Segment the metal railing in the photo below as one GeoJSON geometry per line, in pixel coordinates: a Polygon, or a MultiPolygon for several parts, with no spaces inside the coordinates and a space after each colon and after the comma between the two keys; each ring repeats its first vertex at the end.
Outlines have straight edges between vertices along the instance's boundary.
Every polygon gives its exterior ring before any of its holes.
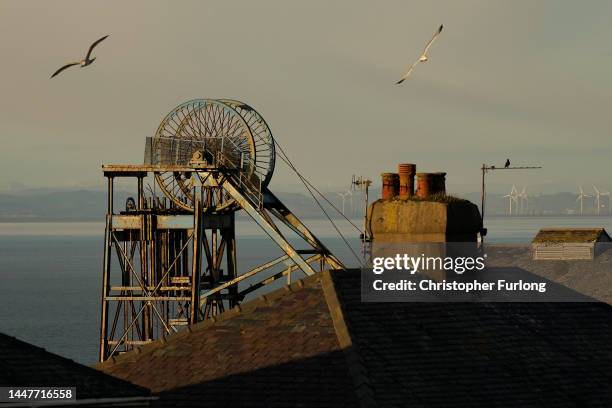
{"type": "Polygon", "coordinates": [[[224,156],[231,159],[232,163],[240,161],[241,167],[247,168],[254,165],[252,158],[241,149],[232,139],[225,137],[208,137],[202,140],[183,139],[172,137],[146,137],[144,164],[156,165],[188,165],[195,151],[209,152],[210,159],[214,160],[218,152],[222,152],[224,156]]]}
{"type": "Polygon", "coordinates": [[[263,205],[262,181],[255,172],[256,167],[253,158],[245,154],[242,150],[232,139],[225,137],[208,137],[203,140],[194,140],[169,137],[147,137],[145,149],[145,164],[160,165],[188,165],[195,151],[201,151],[208,162],[220,168],[227,170],[227,174],[238,188],[247,196],[255,207],[260,209],[263,205]]]}
{"type": "Polygon", "coordinates": [[[145,156],[144,160],[145,164],[160,165],[184,165],[188,164],[192,157],[194,152],[198,150],[202,151],[206,149],[206,141],[182,139],[166,137],[146,137],[145,156]]]}

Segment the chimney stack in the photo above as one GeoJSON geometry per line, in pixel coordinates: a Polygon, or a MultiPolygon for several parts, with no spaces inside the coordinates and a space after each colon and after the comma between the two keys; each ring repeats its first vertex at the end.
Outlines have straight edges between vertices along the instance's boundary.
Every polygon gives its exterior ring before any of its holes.
{"type": "Polygon", "coordinates": [[[416,173],[416,164],[408,163],[403,163],[398,165],[399,183],[399,195],[400,199],[408,199],[414,195],[414,177],[416,173]]]}
{"type": "Polygon", "coordinates": [[[392,199],[398,195],[399,191],[399,175],[396,173],[381,173],[382,181],[382,199],[388,200],[392,199]]]}
{"type": "Polygon", "coordinates": [[[431,195],[434,188],[433,181],[434,181],[434,177],[432,173],[417,173],[417,188],[416,195],[418,198],[425,199],[431,195]]]}
{"type": "Polygon", "coordinates": [[[432,194],[444,194],[446,193],[445,188],[445,177],[447,173],[443,172],[435,172],[437,173],[433,173],[434,177],[434,183],[433,190],[432,194]]]}

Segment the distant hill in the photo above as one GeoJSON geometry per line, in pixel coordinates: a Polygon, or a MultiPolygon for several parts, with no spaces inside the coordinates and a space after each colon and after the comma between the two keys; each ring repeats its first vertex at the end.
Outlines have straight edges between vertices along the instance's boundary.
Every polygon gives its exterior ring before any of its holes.
{"type": "MultiPolygon", "coordinates": [[[[86,190],[54,191],[46,189],[44,190],[31,190],[13,193],[0,193],[0,221],[58,221],[62,220],[79,221],[103,220],[106,209],[106,191],[86,190]]],[[[566,215],[580,212],[576,194],[566,192],[551,194],[529,196],[527,201],[523,201],[522,215],[566,215]]],[[[277,196],[300,218],[323,218],[322,213],[311,196],[303,193],[278,192],[277,196]]],[[[486,205],[486,215],[491,216],[507,215],[509,199],[500,194],[488,194],[486,205]]],[[[352,206],[350,196],[345,197],[345,214],[352,218],[363,217],[363,195],[357,191],[352,198],[352,206]]],[[[596,214],[595,198],[585,198],[583,204],[584,214],[596,214]]],[[[129,193],[118,190],[115,194],[115,208],[123,208],[129,193]]],[[[342,199],[337,193],[325,193],[327,198],[338,208],[342,208],[342,199]]],[[[607,215],[609,202],[607,195],[600,198],[601,214],[607,215]]],[[[470,193],[460,196],[480,205],[480,193],[470,193]]],[[[370,196],[370,202],[380,197],[379,189],[372,189],[370,196]]],[[[323,200],[319,198],[332,217],[339,217],[323,200]]],[[[521,203],[513,203],[513,213],[517,214],[521,203]]]]}
{"type": "MultiPolygon", "coordinates": [[[[0,221],[80,221],[102,220],[106,211],[106,191],[77,190],[65,191],[31,190],[27,192],[11,193],[0,193],[0,221]]],[[[312,198],[304,194],[294,193],[276,193],[283,203],[301,218],[320,218],[324,216],[312,198]]],[[[124,208],[126,199],[132,194],[122,191],[116,191],[114,205],[116,209],[124,208]]],[[[361,214],[362,198],[355,197],[353,208],[356,215],[358,208],[361,214]]],[[[327,198],[340,208],[341,206],[340,198],[333,193],[327,198]]],[[[350,214],[349,198],[346,202],[346,213],[350,214]]]]}
{"type": "MultiPolygon", "coordinates": [[[[75,191],[61,191],[49,192],[45,191],[14,194],[0,193],[0,220],[9,221],[36,221],[59,220],[102,220],[106,211],[106,193],[100,191],[79,190],[75,191]]],[[[127,193],[118,192],[116,196],[115,205],[122,206],[128,196],[127,193]]]]}
{"type": "MultiPolygon", "coordinates": [[[[527,200],[518,200],[512,203],[513,214],[532,215],[546,216],[549,215],[566,215],[579,214],[580,210],[577,194],[568,192],[560,192],[549,194],[540,194],[528,195],[527,200]]],[[[504,197],[504,194],[488,194],[485,207],[486,215],[509,215],[509,197],[504,197]]],[[[583,214],[588,215],[593,215],[597,214],[597,205],[594,197],[584,198],[583,205],[583,214]]],[[[609,196],[600,196],[600,202],[601,208],[600,215],[608,215],[610,204],[609,196]]],[[[464,195],[464,197],[480,206],[481,197],[480,193],[471,193],[464,195]]]]}

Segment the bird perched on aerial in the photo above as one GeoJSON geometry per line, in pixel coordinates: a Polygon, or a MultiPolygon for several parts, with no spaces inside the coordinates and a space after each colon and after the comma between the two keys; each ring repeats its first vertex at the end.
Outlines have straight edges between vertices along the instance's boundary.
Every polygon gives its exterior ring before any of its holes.
{"type": "Polygon", "coordinates": [[[101,42],[106,39],[110,35],[106,35],[93,43],[90,47],[85,58],[79,62],[75,62],[67,64],[58,69],[51,77],[52,78],[54,77],[64,70],[68,68],[73,66],[80,65],[81,68],[89,65],[93,63],[96,58],[91,58],[91,54],[94,48],[101,42]]]}
{"type": "Polygon", "coordinates": [[[510,165],[510,159],[507,159],[505,163],[505,166],[503,167],[508,168],[510,165]]]}
{"type": "Polygon", "coordinates": [[[418,60],[413,63],[408,69],[401,79],[396,84],[401,84],[411,73],[417,64],[423,62],[427,62],[428,60],[427,52],[433,43],[442,31],[444,25],[440,25],[440,26],[431,39],[427,44],[418,60]]]}

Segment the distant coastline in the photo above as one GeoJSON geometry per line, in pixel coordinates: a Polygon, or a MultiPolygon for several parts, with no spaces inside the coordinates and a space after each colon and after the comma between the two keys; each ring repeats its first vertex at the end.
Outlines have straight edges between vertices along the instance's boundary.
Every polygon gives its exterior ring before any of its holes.
{"type": "MultiPolygon", "coordinates": [[[[0,217],[0,224],[5,223],[92,223],[104,221],[104,213],[97,217],[54,217],[50,216],[46,217],[27,216],[15,217],[0,217]]],[[[589,214],[580,215],[574,214],[539,214],[517,215],[495,214],[486,215],[485,220],[490,219],[536,219],[540,218],[549,219],[557,218],[570,219],[612,219],[612,214],[608,215],[602,214],[603,215],[589,214]]],[[[298,215],[300,219],[309,220],[326,220],[326,216],[321,216],[310,214],[308,215],[298,215]]],[[[239,212],[236,219],[248,219],[248,215],[239,212]]],[[[338,215],[329,214],[333,220],[343,220],[344,218],[338,215]]],[[[349,218],[361,222],[363,216],[357,215],[349,218]]]]}
{"type": "MultiPolygon", "coordinates": [[[[89,222],[103,220],[106,209],[106,192],[98,190],[70,190],[34,189],[21,191],[0,192],[0,222],[89,222]]],[[[487,194],[487,218],[494,217],[506,218],[535,217],[609,217],[611,200],[602,197],[600,203],[600,215],[597,215],[597,206],[594,198],[584,199],[584,214],[580,215],[575,193],[565,192],[530,196],[528,201],[512,203],[512,215],[510,215],[509,199],[500,194],[487,194]]],[[[279,192],[275,194],[301,219],[320,219],[324,216],[313,199],[305,193],[279,192]]],[[[345,199],[345,214],[350,218],[359,218],[363,216],[363,195],[356,193],[345,199]]],[[[118,190],[115,194],[115,209],[118,210],[125,207],[125,201],[131,194],[118,190]]],[[[327,199],[340,209],[344,206],[337,193],[328,191],[324,193],[327,199]]],[[[454,194],[479,205],[481,199],[480,193],[454,194]]],[[[370,202],[380,197],[378,189],[374,188],[370,193],[370,202]]],[[[342,218],[332,209],[329,213],[336,218],[342,218]]],[[[239,213],[239,217],[246,215],[239,213]]]]}

